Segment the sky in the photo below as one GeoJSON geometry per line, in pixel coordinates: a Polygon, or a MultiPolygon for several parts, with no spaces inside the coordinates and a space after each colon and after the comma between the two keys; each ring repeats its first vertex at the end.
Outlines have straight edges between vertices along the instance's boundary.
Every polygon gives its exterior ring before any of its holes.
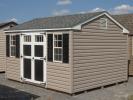
{"type": "Polygon", "coordinates": [[[65,15],[69,14],[82,13],[95,12],[99,11],[103,11],[105,10],[112,14],[122,14],[133,13],[133,0],[0,0],[0,22],[15,21],[19,23],[22,23],[26,21],[31,20],[35,18],[39,18],[51,16],[65,15]]]}

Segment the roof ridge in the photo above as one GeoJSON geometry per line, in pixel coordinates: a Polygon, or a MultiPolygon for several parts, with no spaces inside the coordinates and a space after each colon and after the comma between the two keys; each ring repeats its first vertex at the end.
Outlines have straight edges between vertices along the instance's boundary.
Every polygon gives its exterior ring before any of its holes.
{"type": "MultiPolygon", "coordinates": [[[[99,12],[94,12],[82,13],[78,13],[65,15],[61,15],[51,16],[46,17],[34,18],[37,19],[50,18],[59,17],[65,17],[69,16],[82,15],[93,14],[98,13],[102,13],[107,11],[101,11],[99,12]]],[[[33,20],[34,20],[34,19],[33,18],[33,20]]]]}

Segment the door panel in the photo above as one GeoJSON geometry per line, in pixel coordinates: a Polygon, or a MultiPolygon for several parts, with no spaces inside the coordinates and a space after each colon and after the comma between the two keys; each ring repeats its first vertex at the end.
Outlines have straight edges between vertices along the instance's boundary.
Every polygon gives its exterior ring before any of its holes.
{"type": "Polygon", "coordinates": [[[35,60],[35,80],[38,81],[43,81],[43,60],[35,60]]]}
{"type": "Polygon", "coordinates": [[[24,65],[23,63],[24,69],[24,78],[32,79],[31,78],[31,59],[28,59],[24,58],[23,61],[24,65]]]}

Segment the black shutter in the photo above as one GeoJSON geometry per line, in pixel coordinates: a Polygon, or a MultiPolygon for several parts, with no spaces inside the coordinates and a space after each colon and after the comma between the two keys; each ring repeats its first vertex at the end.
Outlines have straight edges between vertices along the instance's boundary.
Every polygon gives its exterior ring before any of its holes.
{"type": "Polygon", "coordinates": [[[63,34],[63,63],[69,63],[69,34],[63,34]]]}
{"type": "Polygon", "coordinates": [[[20,35],[16,35],[16,58],[19,58],[20,56],[20,35]]]}
{"type": "Polygon", "coordinates": [[[53,34],[48,34],[47,39],[48,43],[47,44],[47,57],[48,61],[53,61],[53,34]]]}
{"type": "Polygon", "coordinates": [[[6,35],[6,57],[10,57],[10,35],[6,35]]]}

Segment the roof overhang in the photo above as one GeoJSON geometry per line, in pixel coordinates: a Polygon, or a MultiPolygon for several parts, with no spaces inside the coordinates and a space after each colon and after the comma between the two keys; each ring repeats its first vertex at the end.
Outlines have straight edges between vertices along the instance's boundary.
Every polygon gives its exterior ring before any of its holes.
{"type": "Polygon", "coordinates": [[[34,29],[20,30],[9,30],[4,32],[7,33],[12,33],[16,32],[14,33],[21,32],[37,32],[40,31],[38,32],[42,31],[40,32],[49,31],[56,31],[69,30],[81,30],[82,26],[83,25],[92,21],[104,15],[108,17],[110,19],[115,23],[117,24],[115,25],[117,25],[124,31],[121,33],[125,33],[129,34],[129,31],[122,25],[118,22],[106,12],[103,12],[103,13],[96,16],[91,19],[88,20],[84,22],[74,26],[75,27],[65,28],[59,28],[45,29],[34,29]]]}

